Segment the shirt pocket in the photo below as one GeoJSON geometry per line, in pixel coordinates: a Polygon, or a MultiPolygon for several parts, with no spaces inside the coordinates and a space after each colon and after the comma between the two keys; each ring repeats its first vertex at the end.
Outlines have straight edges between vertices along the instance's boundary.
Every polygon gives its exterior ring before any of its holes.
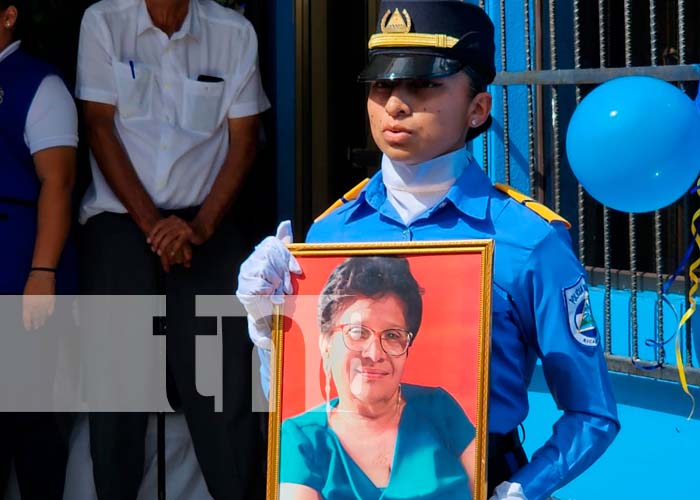
{"type": "Polygon", "coordinates": [[[221,117],[221,109],[225,85],[223,81],[219,82],[202,82],[189,79],[184,79],[183,98],[182,128],[197,132],[210,132],[215,129],[220,125],[221,117]]]}
{"type": "Polygon", "coordinates": [[[151,117],[154,82],[154,76],[152,71],[147,65],[130,61],[126,63],[119,61],[113,61],[113,68],[115,77],[118,99],[117,105],[121,118],[125,120],[138,119],[146,119],[151,117]]]}

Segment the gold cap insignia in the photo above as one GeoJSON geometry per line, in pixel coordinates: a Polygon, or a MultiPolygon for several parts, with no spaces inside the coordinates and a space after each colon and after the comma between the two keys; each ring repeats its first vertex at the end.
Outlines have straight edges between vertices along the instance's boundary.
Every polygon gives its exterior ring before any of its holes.
{"type": "Polygon", "coordinates": [[[381,29],[383,33],[409,33],[411,28],[412,23],[411,18],[407,10],[405,9],[400,13],[397,7],[393,14],[388,9],[383,17],[381,23],[381,29]]]}
{"type": "Polygon", "coordinates": [[[382,33],[376,33],[371,36],[368,44],[369,50],[387,47],[393,48],[402,47],[409,47],[413,48],[422,47],[445,48],[453,48],[459,41],[459,39],[443,34],[410,33],[412,22],[410,15],[406,9],[401,12],[396,8],[393,14],[390,9],[384,14],[380,24],[382,33]]]}

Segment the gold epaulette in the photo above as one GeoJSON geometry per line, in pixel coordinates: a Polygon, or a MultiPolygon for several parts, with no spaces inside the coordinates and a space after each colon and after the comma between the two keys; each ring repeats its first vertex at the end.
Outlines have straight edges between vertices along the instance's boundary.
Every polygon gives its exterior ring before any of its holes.
{"type": "Polygon", "coordinates": [[[366,178],[346,193],[339,199],[335,202],[319,216],[315,220],[316,223],[332,212],[346,203],[355,199],[356,199],[369,181],[371,179],[366,178]]]}
{"type": "Polygon", "coordinates": [[[563,223],[567,229],[571,229],[571,224],[565,219],[555,212],[546,206],[521,193],[507,185],[499,183],[495,183],[495,188],[504,193],[531,210],[549,222],[557,221],[563,223]]]}

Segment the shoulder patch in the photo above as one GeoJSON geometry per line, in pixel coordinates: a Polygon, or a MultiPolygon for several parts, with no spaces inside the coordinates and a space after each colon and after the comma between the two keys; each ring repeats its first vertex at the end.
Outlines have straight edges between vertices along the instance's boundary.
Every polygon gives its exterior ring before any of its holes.
{"type": "Polygon", "coordinates": [[[567,229],[571,229],[571,224],[565,219],[555,212],[546,206],[534,200],[528,196],[520,192],[505,184],[495,183],[494,187],[528,208],[549,222],[557,221],[563,223],[567,229]]]}
{"type": "Polygon", "coordinates": [[[338,208],[351,201],[356,199],[362,191],[370,179],[366,178],[346,193],[339,199],[335,202],[320,215],[316,218],[314,222],[318,222],[325,217],[338,208]]]}
{"type": "Polygon", "coordinates": [[[597,328],[592,313],[587,285],[583,275],[573,285],[562,290],[568,319],[570,333],[577,342],[585,346],[597,346],[599,342],[597,328]]]}

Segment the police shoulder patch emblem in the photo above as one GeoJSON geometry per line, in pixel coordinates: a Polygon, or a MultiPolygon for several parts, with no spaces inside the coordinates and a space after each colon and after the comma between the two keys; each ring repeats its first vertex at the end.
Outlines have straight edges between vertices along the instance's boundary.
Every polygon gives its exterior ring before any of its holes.
{"type": "Polygon", "coordinates": [[[588,290],[584,276],[581,276],[573,285],[564,289],[563,294],[569,325],[569,331],[576,341],[585,346],[597,346],[599,341],[597,328],[593,317],[590,303],[588,290]]]}

